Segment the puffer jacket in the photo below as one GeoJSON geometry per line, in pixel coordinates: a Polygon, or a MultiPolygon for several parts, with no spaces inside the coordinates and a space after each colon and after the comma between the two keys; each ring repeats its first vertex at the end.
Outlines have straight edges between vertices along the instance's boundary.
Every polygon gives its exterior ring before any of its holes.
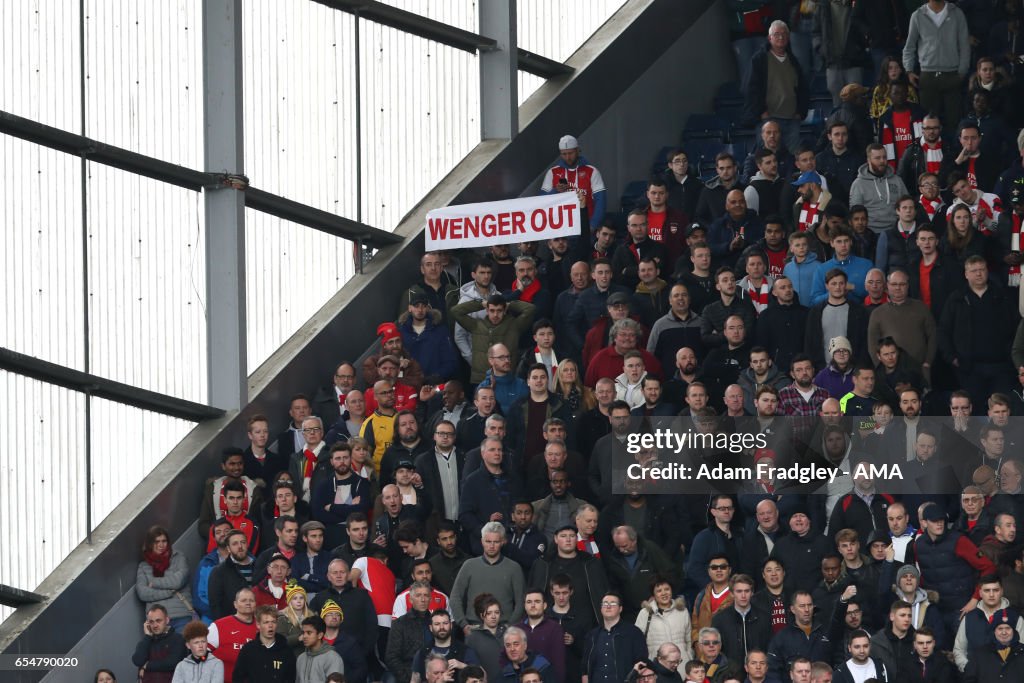
{"type": "Polygon", "coordinates": [[[687,662],[694,658],[690,643],[691,629],[690,615],[683,597],[677,597],[667,611],[660,610],[653,599],[643,603],[635,622],[636,627],[644,632],[651,660],[655,659],[659,647],[663,644],[669,642],[677,645],[682,652],[682,661],[687,662]]]}

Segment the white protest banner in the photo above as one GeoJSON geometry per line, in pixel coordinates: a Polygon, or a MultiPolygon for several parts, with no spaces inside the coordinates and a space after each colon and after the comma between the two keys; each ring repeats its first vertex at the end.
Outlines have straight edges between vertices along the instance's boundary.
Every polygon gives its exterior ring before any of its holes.
{"type": "Polygon", "coordinates": [[[426,251],[478,247],[568,237],[581,234],[578,198],[574,192],[547,195],[481,203],[451,206],[430,211],[427,216],[426,251]]]}

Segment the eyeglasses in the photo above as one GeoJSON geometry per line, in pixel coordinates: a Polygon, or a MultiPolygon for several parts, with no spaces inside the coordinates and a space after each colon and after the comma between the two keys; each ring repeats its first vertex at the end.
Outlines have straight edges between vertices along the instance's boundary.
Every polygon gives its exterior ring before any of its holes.
{"type": "Polygon", "coordinates": [[[719,506],[712,509],[719,511],[725,512],[726,511],[734,511],[736,507],[732,506],[719,506]]]}
{"type": "Polygon", "coordinates": [[[302,432],[306,434],[311,434],[320,432],[324,431],[319,427],[313,427],[311,428],[304,428],[303,427],[302,432]]]}
{"type": "Polygon", "coordinates": [[[854,609],[850,610],[847,610],[846,614],[849,615],[855,615],[862,614],[862,610],[860,609],[854,609]]]}
{"type": "Polygon", "coordinates": [[[707,646],[716,646],[721,644],[719,640],[702,640],[700,645],[707,646]]]}
{"type": "Polygon", "coordinates": [[[445,431],[435,431],[435,436],[451,437],[455,437],[455,432],[445,431]]]}
{"type": "Polygon", "coordinates": [[[730,568],[730,564],[711,564],[708,569],[715,571],[726,570],[730,568]]]}
{"type": "Polygon", "coordinates": [[[619,607],[619,603],[612,601],[602,601],[601,604],[602,607],[619,607]]]}

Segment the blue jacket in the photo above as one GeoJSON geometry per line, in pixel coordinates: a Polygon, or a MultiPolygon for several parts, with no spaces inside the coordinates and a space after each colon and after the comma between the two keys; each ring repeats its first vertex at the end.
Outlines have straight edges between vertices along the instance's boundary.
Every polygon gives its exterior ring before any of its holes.
{"type": "Polygon", "coordinates": [[[686,577],[687,590],[685,591],[689,604],[695,604],[696,596],[710,581],[708,574],[707,565],[709,559],[712,555],[720,553],[726,554],[729,558],[731,567],[739,567],[741,557],[742,533],[740,529],[734,530],[731,540],[714,525],[710,525],[695,536],[686,561],[686,577]]]}
{"type": "Polygon", "coordinates": [[[216,548],[200,560],[194,575],[191,590],[194,608],[206,624],[213,623],[212,614],[209,602],[209,593],[208,586],[210,573],[223,561],[216,548]]]}
{"type": "Polygon", "coordinates": [[[504,472],[499,477],[492,474],[482,466],[466,477],[461,491],[459,503],[459,521],[464,529],[471,544],[474,554],[478,555],[482,553],[480,531],[494,513],[500,512],[506,520],[511,519],[511,512],[515,502],[524,496],[522,482],[515,474],[504,472]]]}
{"type": "Polygon", "coordinates": [[[772,637],[768,649],[769,669],[772,674],[781,679],[788,673],[789,666],[793,659],[800,657],[804,657],[812,661],[823,661],[828,663],[833,661],[833,644],[830,640],[826,627],[820,624],[813,625],[810,635],[806,635],[791,619],[786,626],[772,637]]]}
{"type": "Polygon", "coordinates": [[[413,328],[411,315],[403,314],[399,319],[399,328],[402,338],[403,346],[414,359],[420,364],[425,376],[435,376],[441,380],[446,380],[454,376],[458,370],[458,355],[447,327],[441,324],[441,314],[437,311],[432,311],[426,320],[426,326],[422,333],[417,334],[413,328]]]}
{"type": "Polygon", "coordinates": [[[809,307],[813,304],[806,303],[810,300],[815,274],[820,263],[817,253],[809,250],[803,263],[798,263],[792,259],[788,260],[784,267],[783,275],[791,280],[794,290],[802,303],[809,307]]]}
{"type": "Polygon", "coordinates": [[[517,683],[520,679],[520,673],[523,669],[530,668],[536,669],[540,674],[543,683],[560,683],[550,662],[542,654],[535,654],[528,651],[526,660],[518,669],[514,667],[512,663],[506,664],[502,670],[502,680],[517,683]]]}
{"type": "Polygon", "coordinates": [[[616,283],[611,283],[606,291],[600,293],[594,284],[583,290],[578,296],[565,327],[570,342],[573,347],[582,350],[585,340],[585,334],[599,317],[607,313],[607,299],[612,293],[621,292],[632,295],[630,290],[616,283]]]}
{"type": "Polygon", "coordinates": [[[633,624],[620,620],[610,630],[606,630],[602,624],[590,631],[585,640],[581,662],[582,673],[588,676],[591,683],[619,683],[626,680],[636,662],[648,660],[648,652],[644,633],[633,624]],[[610,650],[613,658],[614,672],[601,672],[596,669],[600,659],[604,658],[610,650]]]}
{"type": "Polygon", "coordinates": [[[365,479],[353,473],[349,475],[352,499],[359,497],[361,502],[351,505],[334,503],[336,477],[333,475],[319,483],[312,495],[312,515],[314,519],[330,526],[336,526],[344,524],[349,514],[353,512],[360,512],[367,513],[372,509],[373,499],[369,482],[365,479]]]}
{"type": "Polygon", "coordinates": [[[753,244],[764,238],[764,225],[762,221],[754,211],[748,209],[745,217],[741,222],[734,221],[728,213],[723,214],[712,223],[707,236],[707,240],[715,263],[719,265],[727,265],[733,268],[743,248],[753,244]],[[742,230],[744,238],[743,245],[739,250],[730,251],[730,245],[735,236],[742,230]]]}
{"type": "Polygon", "coordinates": [[[479,386],[489,386],[494,388],[496,400],[501,407],[502,414],[507,415],[516,401],[523,396],[528,395],[529,391],[525,381],[511,372],[502,377],[494,378],[491,370],[488,370],[479,386]]]}
{"type": "Polygon", "coordinates": [[[326,577],[328,565],[332,558],[329,552],[322,551],[313,557],[311,562],[307,552],[296,552],[291,561],[291,576],[309,593],[314,593],[327,589],[329,584],[326,577]]]}
{"type": "Polygon", "coordinates": [[[811,306],[825,301],[828,297],[825,279],[825,275],[833,268],[841,269],[847,274],[848,282],[854,285],[854,294],[852,298],[856,301],[861,302],[866,298],[865,280],[868,271],[875,267],[872,261],[851,254],[846,260],[840,261],[834,257],[819,264],[814,276],[811,294],[811,306]]]}

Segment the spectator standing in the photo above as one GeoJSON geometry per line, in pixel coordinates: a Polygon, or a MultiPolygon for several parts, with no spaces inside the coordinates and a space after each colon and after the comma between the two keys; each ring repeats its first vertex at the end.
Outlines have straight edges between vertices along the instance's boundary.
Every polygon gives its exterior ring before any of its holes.
{"type": "Polygon", "coordinates": [[[921,103],[924,109],[938,114],[950,133],[961,117],[962,83],[970,68],[971,56],[967,20],[962,10],[958,6],[944,0],[930,0],[911,15],[902,57],[910,82],[919,89],[921,103]]]}
{"type": "Polygon", "coordinates": [[[807,112],[809,100],[809,87],[802,68],[790,47],[790,29],[784,21],[776,20],[769,27],[768,43],[751,58],[750,78],[747,87],[747,116],[749,122],[773,120],[780,124],[784,143],[790,149],[796,149],[800,143],[800,125],[807,112]]]}
{"type": "Polygon", "coordinates": [[[600,171],[583,157],[577,138],[571,135],[565,135],[560,138],[558,145],[560,158],[556,165],[548,169],[543,180],[541,190],[542,194],[552,194],[558,192],[583,191],[586,197],[586,205],[590,224],[598,226],[603,224],[606,205],[606,189],[600,171]]]}

